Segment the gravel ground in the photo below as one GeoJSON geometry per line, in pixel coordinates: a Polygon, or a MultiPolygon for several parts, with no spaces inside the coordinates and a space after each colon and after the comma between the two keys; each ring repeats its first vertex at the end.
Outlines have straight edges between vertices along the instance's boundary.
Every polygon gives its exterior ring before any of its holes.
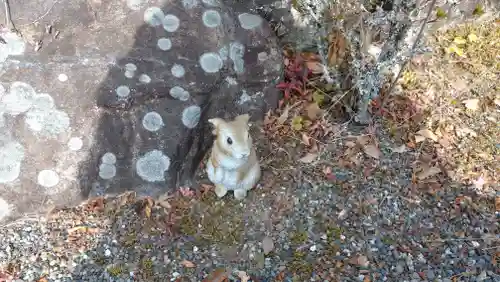
{"type": "Polygon", "coordinates": [[[500,251],[499,224],[492,199],[469,193],[468,187],[454,183],[445,183],[437,191],[412,185],[412,165],[418,153],[412,150],[402,153],[390,152],[396,145],[381,131],[377,134],[382,155],[378,160],[359,153],[355,154],[360,163],[354,167],[346,165],[343,159],[350,134],[362,134],[358,129],[348,128],[322,155],[320,162],[301,166],[291,152],[275,149],[272,141],[260,142],[265,172],[260,186],[242,203],[235,201],[231,195],[218,201],[208,185],[202,185],[203,191],[191,195],[184,191],[154,202],[126,194],[111,198],[98,198],[78,207],[56,210],[44,218],[29,218],[0,227],[0,282],[10,276],[15,281],[203,281],[238,281],[238,271],[243,271],[256,281],[500,281],[500,251]],[[219,278],[205,278],[218,270],[219,278]]]}

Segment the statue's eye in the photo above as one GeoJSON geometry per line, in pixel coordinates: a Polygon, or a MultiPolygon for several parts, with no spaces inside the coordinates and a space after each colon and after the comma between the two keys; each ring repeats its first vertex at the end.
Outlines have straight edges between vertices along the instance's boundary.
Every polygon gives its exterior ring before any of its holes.
{"type": "Polygon", "coordinates": [[[232,140],[229,136],[227,139],[227,143],[230,145],[234,142],[232,140]]]}

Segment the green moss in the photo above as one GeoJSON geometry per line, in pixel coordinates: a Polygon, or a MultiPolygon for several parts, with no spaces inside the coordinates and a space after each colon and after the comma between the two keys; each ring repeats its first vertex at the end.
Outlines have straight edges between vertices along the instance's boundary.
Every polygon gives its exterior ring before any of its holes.
{"type": "Polygon", "coordinates": [[[300,231],[293,231],[290,238],[291,243],[295,245],[300,245],[306,242],[308,238],[308,236],[307,232],[303,231],[299,232],[300,231]]]}
{"type": "Polygon", "coordinates": [[[136,234],[132,233],[125,236],[122,241],[122,245],[126,247],[131,247],[135,246],[137,242],[137,238],[136,234]]]}
{"type": "Polygon", "coordinates": [[[152,277],[153,275],[153,261],[150,259],[143,259],[142,261],[141,259],[140,268],[141,272],[143,273],[145,277],[152,277]]]}
{"type": "Polygon", "coordinates": [[[106,264],[107,262],[106,258],[98,255],[94,256],[96,257],[93,257],[94,262],[98,265],[102,265],[101,266],[106,264]]]}
{"type": "Polygon", "coordinates": [[[141,261],[141,265],[143,269],[152,269],[153,265],[153,264],[152,260],[148,259],[145,259],[141,261]]]}
{"type": "Polygon", "coordinates": [[[327,232],[326,232],[328,240],[329,241],[340,239],[340,238],[344,231],[341,227],[335,226],[330,226],[327,228],[327,232]]]}
{"type": "Polygon", "coordinates": [[[123,268],[121,266],[117,265],[113,266],[111,266],[107,268],[107,272],[112,276],[117,277],[124,273],[125,272],[123,268]]]}
{"type": "Polygon", "coordinates": [[[402,81],[401,86],[405,89],[413,89],[417,87],[417,79],[416,74],[414,71],[410,70],[405,70],[403,73],[402,77],[402,81]]]}
{"type": "MultiPolygon", "coordinates": [[[[302,279],[307,279],[311,277],[313,270],[313,264],[308,261],[307,260],[307,254],[303,252],[297,251],[295,252],[294,252],[292,260],[288,263],[287,267],[289,271],[293,273],[296,276],[302,279]]],[[[302,281],[306,281],[304,280],[299,280],[302,281]]]]}

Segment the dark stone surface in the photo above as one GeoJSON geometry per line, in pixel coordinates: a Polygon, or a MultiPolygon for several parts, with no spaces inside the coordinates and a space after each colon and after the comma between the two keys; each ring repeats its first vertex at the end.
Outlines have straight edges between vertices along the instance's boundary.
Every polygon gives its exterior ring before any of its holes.
{"type": "MultiPolygon", "coordinates": [[[[195,171],[212,142],[211,129],[206,119],[213,117],[231,118],[246,111],[259,120],[267,110],[276,106],[279,95],[274,85],[282,76],[281,54],[273,34],[266,21],[250,12],[252,4],[239,1],[190,0],[176,1],[146,1],[136,0],[118,1],[84,0],[59,2],[23,0],[11,3],[13,19],[24,40],[3,29],[0,34],[7,42],[0,47],[0,221],[28,212],[39,212],[50,206],[77,203],[91,195],[135,190],[141,194],[156,195],[192,183],[195,171]],[[156,11],[160,17],[148,18],[149,11],[156,11]],[[38,40],[42,42],[40,50],[35,51],[38,40]],[[214,63],[220,57],[220,64],[214,63]]],[[[4,22],[4,15],[0,13],[0,22],[4,22]]]]}

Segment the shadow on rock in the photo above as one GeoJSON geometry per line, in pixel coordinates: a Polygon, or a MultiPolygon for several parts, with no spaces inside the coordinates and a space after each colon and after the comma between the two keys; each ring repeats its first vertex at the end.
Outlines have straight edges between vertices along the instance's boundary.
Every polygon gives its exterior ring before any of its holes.
{"type": "MultiPolygon", "coordinates": [[[[281,56],[274,34],[265,21],[259,16],[249,13],[249,7],[235,1],[222,4],[215,1],[191,2],[187,1],[173,1],[162,8],[151,6],[143,8],[131,21],[143,22],[136,31],[133,46],[110,66],[107,76],[95,92],[99,117],[91,137],[93,141],[87,160],[83,162],[79,170],[79,178],[83,198],[104,193],[114,194],[133,189],[141,195],[156,196],[175,187],[192,185],[196,170],[210,146],[213,139],[207,119],[214,117],[231,118],[243,112],[249,112],[253,119],[260,119],[268,109],[272,109],[277,106],[278,92],[273,86],[282,77],[281,56]]],[[[120,37],[109,33],[109,38],[102,38],[104,45],[117,44],[114,40],[120,37]]]]}

